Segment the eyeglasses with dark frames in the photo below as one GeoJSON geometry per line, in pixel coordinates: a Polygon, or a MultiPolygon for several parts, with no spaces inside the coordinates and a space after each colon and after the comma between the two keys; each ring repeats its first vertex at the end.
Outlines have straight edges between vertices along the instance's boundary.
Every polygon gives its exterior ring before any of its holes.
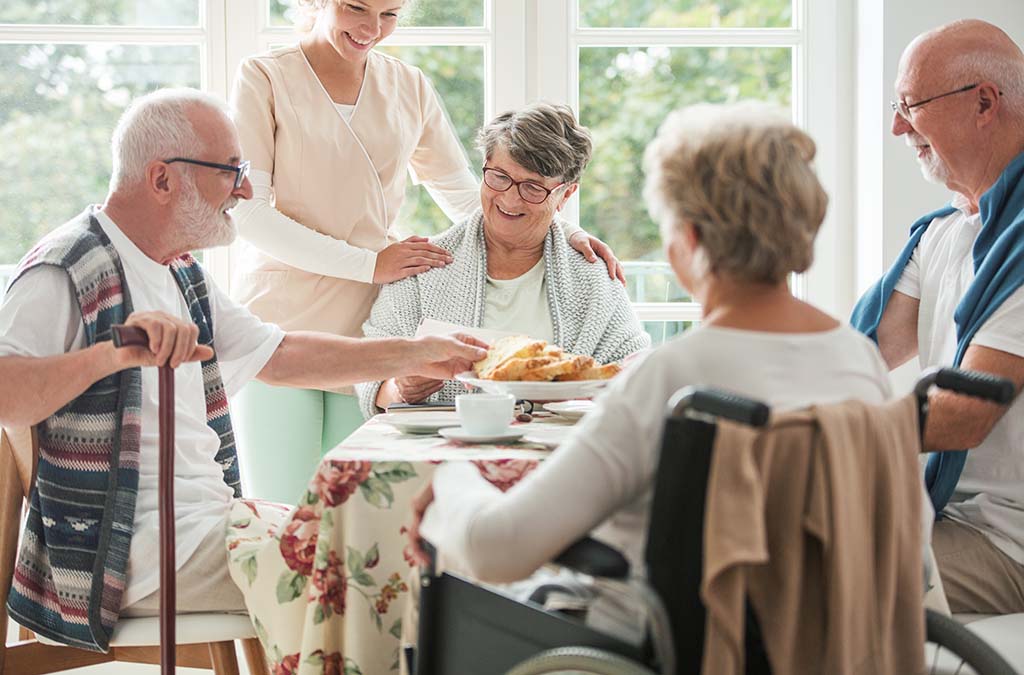
{"type": "MultiPolygon", "coordinates": [[[[893,101],[889,101],[893,111],[901,116],[905,121],[910,122],[912,115],[911,111],[927,104],[933,101],[946,97],[970,91],[982,85],[982,83],[978,82],[919,101],[909,104],[905,100],[893,101]]],[[[1002,96],[1002,91],[998,91],[999,95],[1002,96]]]]}
{"type": "Polygon", "coordinates": [[[520,197],[525,201],[532,204],[542,204],[552,192],[565,185],[565,181],[549,189],[540,184],[533,181],[516,181],[510,176],[501,170],[490,167],[483,167],[483,182],[490,188],[499,192],[504,192],[516,185],[520,197]]]}
{"type": "Polygon", "coordinates": [[[248,175],[250,167],[250,161],[246,160],[240,162],[237,166],[233,165],[217,163],[180,157],[176,157],[162,161],[168,164],[178,162],[186,163],[216,169],[235,172],[234,190],[240,188],[245,179],[248,175]]]}

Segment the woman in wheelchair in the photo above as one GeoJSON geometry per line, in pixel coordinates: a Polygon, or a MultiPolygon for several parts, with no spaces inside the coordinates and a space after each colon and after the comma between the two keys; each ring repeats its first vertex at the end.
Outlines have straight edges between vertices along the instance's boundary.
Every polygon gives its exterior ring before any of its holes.
{"type": "Polygon", "coordinates": [[[529,477],[503,494],[466,461],[439,466],[431,486],[417,499],[411,536],[417,557],[427,560],[417,543],[421,535],[443,553],[445,564],[485,582],[508,582],[524,579],[586,533],[622,551],[634,570],[641,570],[649,510],[666,404],[671,395],[686,384],[716,387],[768,403],[776,411],[855,398],[877,404],[891,397],[887,370],[873,342],[789,292],[788,277],[811,267],[815,236],[826,212],[827,198],[811,166],[816,144],[783,114],[761,105],[746,104],[730,106],[699,105],[671,113],[646,151],[646,198],[651,215],[660,223],[666,257],[680,282],[703,307],[700,326],[644,355],[612,382],[570,438],[529,477]]]}

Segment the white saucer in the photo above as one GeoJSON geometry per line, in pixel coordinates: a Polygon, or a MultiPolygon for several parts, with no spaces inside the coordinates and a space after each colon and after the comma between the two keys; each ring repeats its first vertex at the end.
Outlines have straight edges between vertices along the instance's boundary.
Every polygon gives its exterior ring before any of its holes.
{"type": "Polygon", "coordinates": [[[572,420],[580,419],[594,408],[596,404],[592,401],[588,400],[572,400],[563,402],[549,403],[545,403],[543,407],[547,410],[562,417],[572,420]]]}
{"type": "Polygon", "coordinates": [[[522,429],[518,429],[510,427],[498,434],[480,435],[470,433],[461,427],[453,427],[443,428],[438,431],[440,435],[448,439],[468,443],[492,443],[514,441],[518,440],[524,436],[526,431],[522,429]]]}
{"type": "Polygon", "coordinates": [[[455,412],[437,411],[418,411],[416,412],[407,412],[380,414],[377,419],[396,428],[403,433],[412,434],[433,434],[446,427],[456,427],[460,425],[455,412]]]}

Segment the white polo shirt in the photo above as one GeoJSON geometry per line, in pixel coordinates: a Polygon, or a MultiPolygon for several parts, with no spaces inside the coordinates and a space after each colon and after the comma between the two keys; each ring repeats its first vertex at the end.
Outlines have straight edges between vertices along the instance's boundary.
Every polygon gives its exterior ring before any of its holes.
{"type": "MultiPolygon", "coordinates": [[[[972,248],[982,225],[979,214],[967,214],[967,201],[958,194],[952,202],[958,210],[951,215],[933,220],[921,240],[896,287],[897,291],[920,300],[918,335],[920,360],[923,367],[952,365],[956,351],[955,309],[974,278],[972,248]]],[[[950,518],[981,531],[1000,549],[1020,564],[1024,564],[1024,397],[1018,397],[982,443],[968,453],[966,463],[955,492],[943,513],[950,518]]],[[[1024,292],[1023,288],[1013,293],[978,330],[970,343],[1024,357],[1024,292]]]]}
{"type": "MultiPolygon", "coordinates": [[[[222,469],[214,459],[220,447],[219,437],[206,423],[205,397],[200,363],[182,364],[175,372],[176,413],[175,476],[176,566],[180,570],[212,528],[224,525],[234,494],[224,482],[222,469]]],[[[41,357],[52,356],[84,348],[86,344],[79,307],[67,273],[53,266],[39,266],[26,273],[11,289],[0,305],[0,356],[15,355],[41,357]]],[[[157,482],[158,462],[158,369],[143,367],[139,483],[127,574],[127,584],[121,606],[130,605],[158,589],[159,554],[157,482]]],[[[263,368],[285,334],[278,326],[265,323],[231,300],[206,276],[214,328],[214,345],[227,394],[232,395],[263,368]]],[[[185,301],[168,267],[147,257],[102,211],[94,213],[122,261],[134,311],[160,311],[191,321],[185,301]]]]}

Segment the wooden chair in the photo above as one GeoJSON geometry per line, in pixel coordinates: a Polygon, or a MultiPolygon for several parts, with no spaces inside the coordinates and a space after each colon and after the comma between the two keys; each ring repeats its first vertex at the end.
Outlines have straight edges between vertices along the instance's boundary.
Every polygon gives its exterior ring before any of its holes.
{"type": "MultiPolygon", "coordinates": [[[[17,642],[6,645],[8,618],[5,608],[12,581],[24,506],[35,478],[38,445],[35,429],[9,430],[0,428],[0,637],[0,675],[40,675],[109,662],[160,663],[160,634],[158,617],[123,619],[116,625],[108,653],[99,653],[37,640],[31,632],[22,628],[17,642]]],[[[241,640],[250,675],[268,675],[269,671],[263,649],[247,616],[227,613],[178,614],[176,622],[177,666],[210,669],[217,675],[235,675],[239,673],[234,641],[241,640]]]]}

